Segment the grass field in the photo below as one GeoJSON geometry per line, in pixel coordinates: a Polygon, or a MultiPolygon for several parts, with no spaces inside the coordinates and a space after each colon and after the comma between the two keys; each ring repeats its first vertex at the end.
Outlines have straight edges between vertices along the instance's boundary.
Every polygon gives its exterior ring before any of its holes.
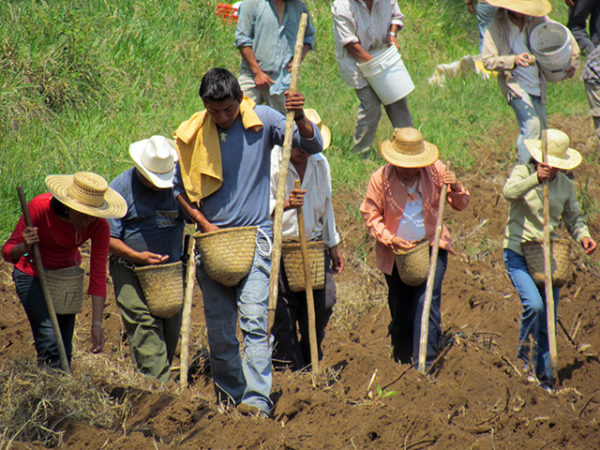
{"type": "MultiPolygon", "coordinates": [[[[240,56],[233,44],[234,25],[225,25],[213,14],[218,0],[174,1],[143,0],[63,1],[48,2],[9,1],[0,3],[0,172],[3,182],[0,188],[0,239],[7,239],[20,213],[15,187],[23,186],[29,198],[45,191],[44,177],[52,173],[72,173],[79,170],[95,170],[109,180],[129,166],[128,147],[130,143],[157,134],[170,136],[180,122],[202,107],[197,91],[202,74],[211,67],[220,66],[238,73],[240,56]]],[[[493,139],[490,131],[514,121],[511,110],[504,102],[493,80],[486,81],[476,77],[449,79],[446,88],[430,87],[426,81],[437,65],[477,52],[478,35],[475,18],[467,14],[462,0],[405,0],[399,4],[406,17],[404,29],[399,36],[403,57],[417,88],[408,99],[415,123],[427,139],[439,145],[442,157],[468,169],[474,164],[476,156],[472,149],[493,139]]],[[[299,88],[306,96],[308,105],[317,109],[333,134],[332,148],[327,153],[332,165],[334,190],[363,190],[370,172],[381,163],[376,154],[367,162],[349,153],[357,101],[355,94],[339,77],[335,58],[329,1],[306,0],[317,31],[316,46],[303,64],[299,88]]],[[[583,87],[576,79],[550,86],[548,114],[584,115],[587,109],[583,87]]],[[[565,23],[566,7],[562,0],[554,0],[553,18],[565,23]]],[[[391,128],[384,116],[375,143],[391,134],[391,128]]]]}

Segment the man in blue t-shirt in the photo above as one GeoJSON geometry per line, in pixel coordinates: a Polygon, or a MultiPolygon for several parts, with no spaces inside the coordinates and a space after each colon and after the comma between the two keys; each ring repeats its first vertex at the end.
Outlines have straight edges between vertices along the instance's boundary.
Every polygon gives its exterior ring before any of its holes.
{"type": "MultiPolygon", "coordinates": [[[[270,187],[270,153],[273,146],[284,144],[286,118],[269,106],[257,105],[243,94],[238,82],[232,73],[224,69],[215,68],[206,73],[202,80],[199,93],[206,110],[198,113],[180,125],[175,134],[179,158],[174,179],[174,194],[187,214],[195,221],[200,231],[209,232],[226,228],[258,226],[257,243],[250,272],[236,286],[228,287],[209,277],[202,261],[198,257],[196,276],[202,291],[210,352],[211,372],[219,402],[236,404],[241,414],[255,414],[261,417],[269,417],[272,405],[270,394],[272,380],[271,365],[272,346],[267,337],[267,315],[269,290],[271,222],[269,207],[270,187]],[[242,360],[236,333],[236,324],[239,313],[245,355],[242,360]]],[[[322,151],[322,140],[319,131],[303,113],[304,97],[299,93],[287,94],[286,109],[294,112],[295,125],[292,145],[312,154],[322,151]]]]}
{"type": "Polygon", "coordinates": [[[172,181],[177,155],[173,144],[163,136],[153,136],[148,139],[131,144],[129,151],[135,166],[118,175],[109,186],[123,196],[128,206],[127,213],[123,218],[109,220],[111,233],[110,244],[110,271],[114,286],[116,299],[125,325],[134,365],[140,372],[164,382],[170,381],[170,367],[178,341],[181,321],[181,310],[169,318],[159,318],[152,315],[134,269],[134,267],[175,262],[181,260],[184,225],[183,213],[173,196],[172,181]]]}

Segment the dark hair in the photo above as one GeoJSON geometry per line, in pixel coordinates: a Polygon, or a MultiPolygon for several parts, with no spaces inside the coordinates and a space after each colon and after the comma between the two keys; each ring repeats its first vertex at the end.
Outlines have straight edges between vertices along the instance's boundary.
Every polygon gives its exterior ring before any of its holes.
{"type": "Polygon", "coordinates": [[[68,214],[71,209],[71,208],[66,205],[62,203],[54,197],[52,197],[50,201],[50,205],[54,213],[58,216],[66,219],[68,218],[68,214]]]}
{"type": "Polygon", "coordinates": [[[229,98],[233,98],[240,101],[242,97],[242,91],[238,82],[233,73],[223,68],[213,68],[206,73],[202,79],[199,91],[199,95],[203,101],[223,101],[229,98]]]}

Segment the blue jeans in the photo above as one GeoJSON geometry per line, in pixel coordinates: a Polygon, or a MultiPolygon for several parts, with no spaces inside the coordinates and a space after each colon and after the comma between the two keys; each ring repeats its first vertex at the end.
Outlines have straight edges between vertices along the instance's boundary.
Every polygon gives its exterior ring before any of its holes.
{"type": "MultiPolygon", "coordinates": [[[[504,256],[505,267],[513,285],[520,296],[522,307],[521,327],[519,333],[519,347],[517,357],[521,359],[528,365],[530,360],[534,362],[536,375],[542,383],[552,383],[552,371],[550,361],[546,311],[545,292],[543,288],[538,288],[535,284],[527,269],[525,258],[521,255],[509,249],[504,249],[504,256]],[[531,334],[534,344],[533,355],[530,354],[530,348],[528,340],[531,334]]],[[[559,298],[559,288],[553,288],[553,294],[555,311],[559,298]]]]}
{"type": "MultiPolygon", "coordinates": [[[[18,296],[23,306],[29,321],[37,354],[38,365],[43,365],[55,368],[62,368],[55,335],[44,297],[39,278],[31,276],[15,268],[13,272],[13,278],[18,296]]],[[[69,365],[72,357],[72,340],[75,323],[75,314],[56,315],[69,365]]]]}
{"type": "Polygon", "coordinates": [[[272,347],[267,337],[267,315],[269,294],[270,254],[264,252],[266,238],[259,235],[250,273],[234,287],[227,287],[210,278],[203,267],[199,255],[196,256],[197,280],[202,290],[210,354],[211,371],[218,401],[248,404],[257,407],[269,415],[272,405],[270,394],[272,383],[271,355],[272,347]],[[243,339],[243,359],[240,355],[239,341],[236,336],[236,330],[238,311],[243,339]]]}
{"type": "Polygon", "coordinates": [[[478,3],[476,6],[476,17],[480,36],[479,47],[480,53],[482,49],[483,37],[485,32],[487,28],[493,19],[498,8],[485,3],[478,3]]]}
{"type": "MultiPolygon", "coordinates": [[[[391,336],[391,342],[393,347],[394,359],[403,363],[418,363],[421,328],[421,321],[425,296],[426,282],[418,286],[410,286],[403,283],[400,278],[395,264],[391,275],[385,275],[388,286],[388,303],[391,315],[391,322],[388,329],[391,336]]],[[[447,267],[447,251],[440,248],[436,267],[429,320],[429,327],[426,358],[427,369],[435,359],[440,350],[441,332],[441,290],[443,278],[447,267]]]]}
{"type": "Polygon", "coordinates": [[[522,89],[522,97],[512,97],[509,103],[515,113],[520,132],[517,141],[517,146],[519,161],[524,164],[528,162],[531,156],[524,143],[524,139],[540,139],[541,131],[547,127],[546,111],[544,102],[543,104],[540,96],[530,95],[522,89]]]}

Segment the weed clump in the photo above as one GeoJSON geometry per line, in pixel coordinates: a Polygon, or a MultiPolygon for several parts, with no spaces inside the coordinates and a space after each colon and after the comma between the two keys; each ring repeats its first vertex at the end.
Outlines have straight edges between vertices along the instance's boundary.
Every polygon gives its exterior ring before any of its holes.
{"type": "Polygon", "coordinates": [[[62,445],[63,432],[59,429],[67,419],[86,422],[93,426],[111,429],[121,424],[129,409],[129,403],[119,404],[103,391],[93,385],[88,378],[69,375],[59,370],[39,367],[32,362],[22,361],[8,361],[0,367],[0,448],[4,443],[8,446],[15,440],[40,443],[48,448],[62,445]]]}

